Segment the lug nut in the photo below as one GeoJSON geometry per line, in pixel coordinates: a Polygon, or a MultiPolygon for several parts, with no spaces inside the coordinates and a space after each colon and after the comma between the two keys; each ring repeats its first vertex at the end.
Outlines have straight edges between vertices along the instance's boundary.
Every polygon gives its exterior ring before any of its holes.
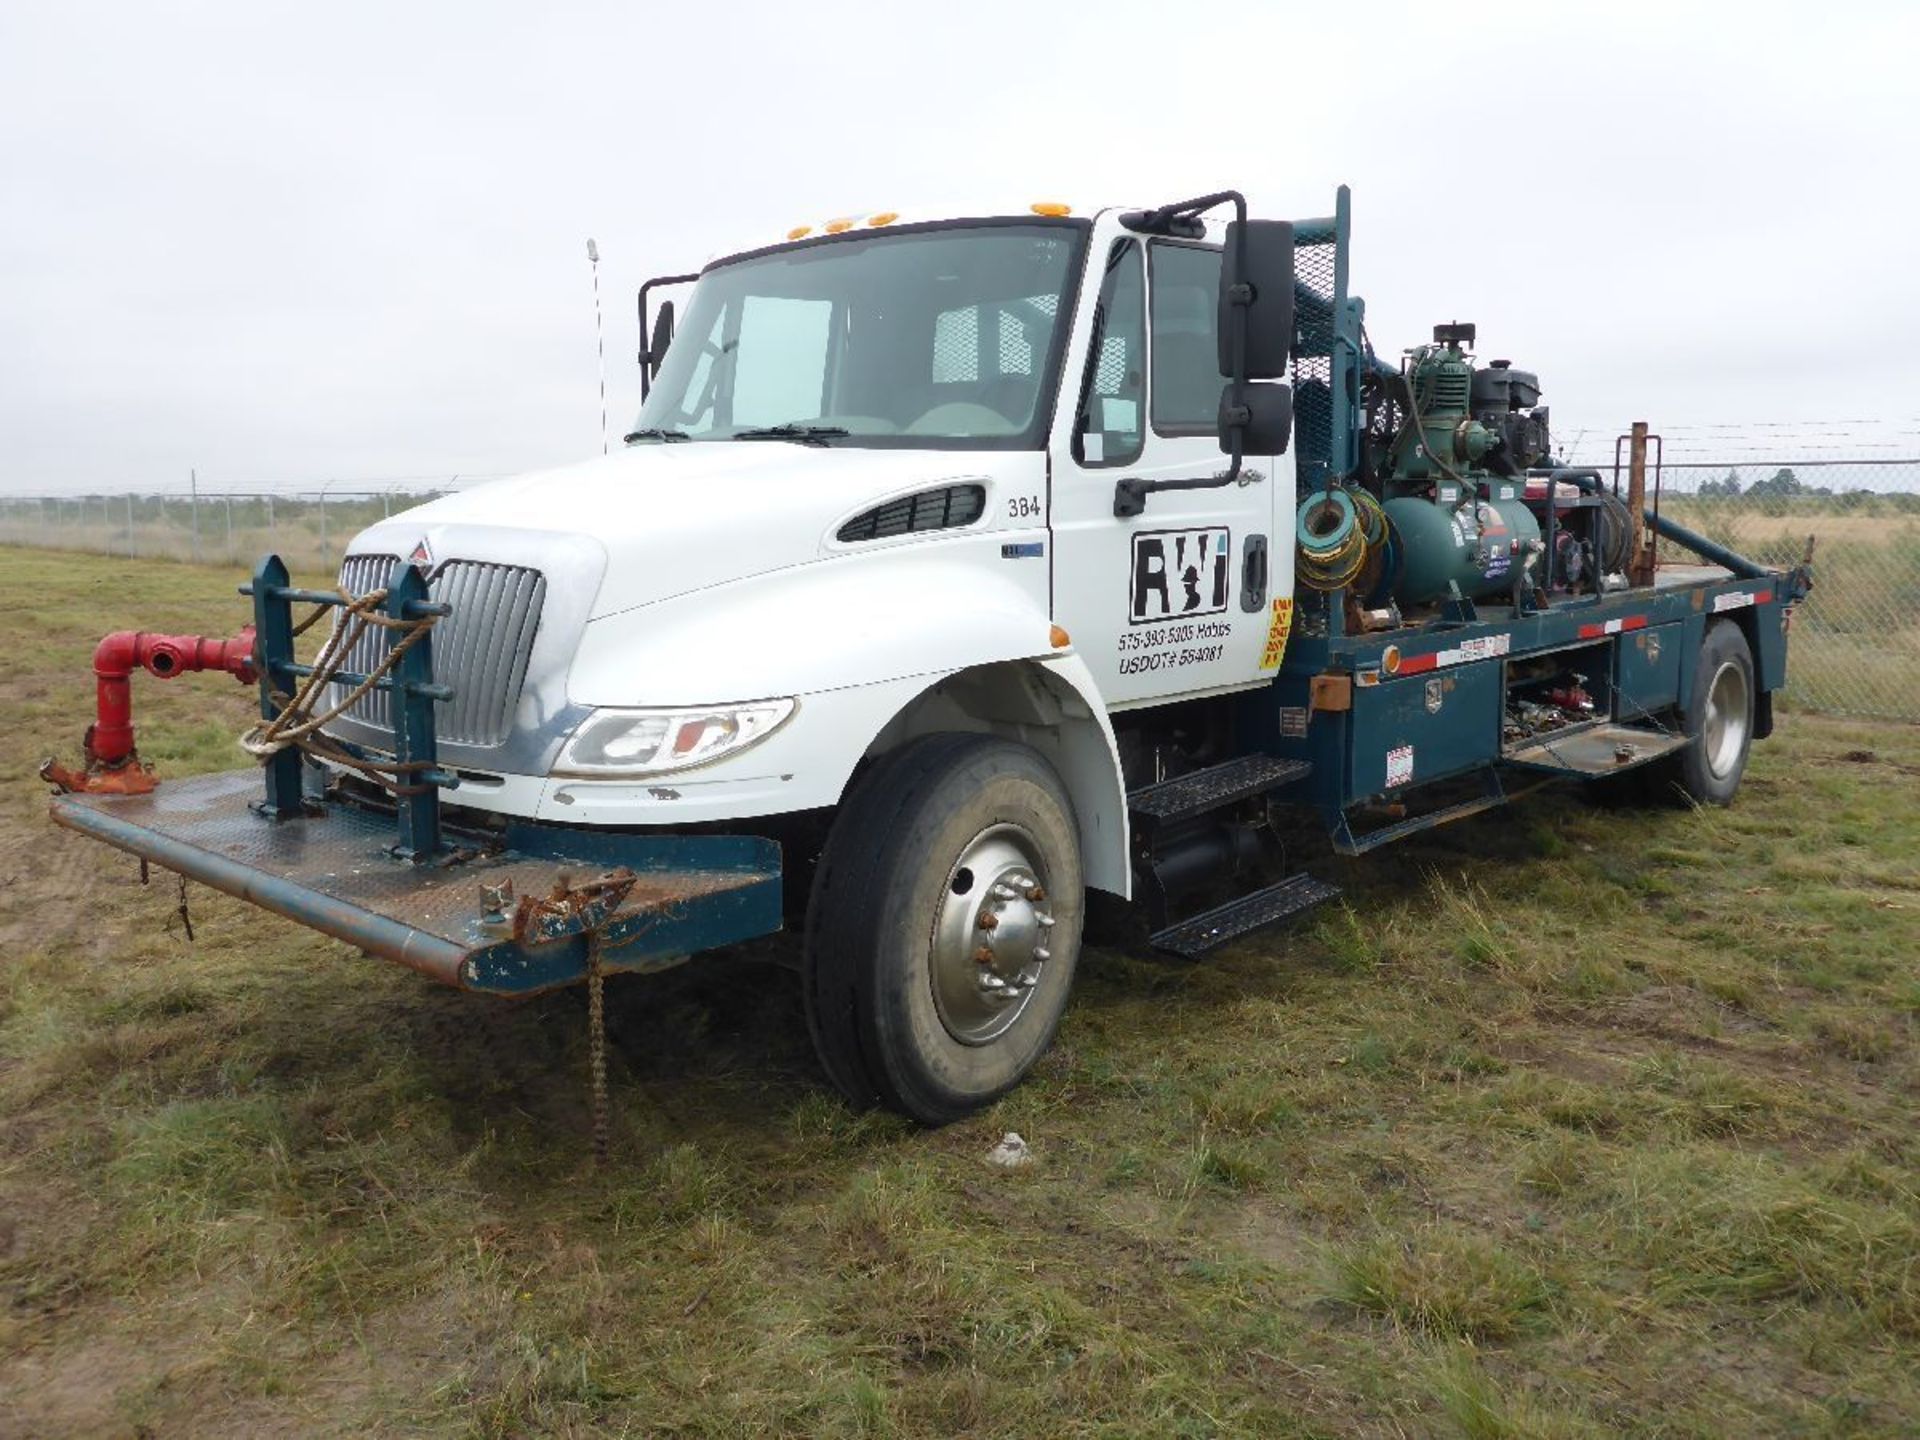
{"type": "Polygon", "coordinates": [[[1030,902],[1039,903],[1047,899],[1043,887],[1036,883],[1030,886],[1026,893],[1026,897],[1030,902]]]}
{"type": "Polygon", "coordinates": [[[991,931],[998,927],[999,918],[996,913],[984,912],[977,919],[978,928],[985,931],[991,931]]]}
{"type": "Polygon", "coordinates": [[[991,949],[985,946],[980,946],[975,950],[973,958],[980,966],[991,966],[996,959],[991,949]]]}
{"type": "Polygon", "coordinates": [[[1044,962],[1050,959],[1050,950],[1043,946],[1036,946],[1032,952],[1034,960],[1038,962],[1044,962]]]}
{"type": "Polygon", "coordinates": [[[1043,929],[1052,929],[1056,922],[1053,916],[1040,914],[1035,916],[1036,923],[1043,929]]]}

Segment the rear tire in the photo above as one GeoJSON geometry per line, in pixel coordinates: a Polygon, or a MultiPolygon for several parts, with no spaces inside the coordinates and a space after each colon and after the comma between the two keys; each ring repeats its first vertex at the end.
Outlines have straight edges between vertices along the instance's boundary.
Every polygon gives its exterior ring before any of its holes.
{"type": "Polygon", "coordinates": [[[1051,766],[1031,748],[989,736],[949,733],[919,738],[882,757],[858,782],[836,818],[816,871],[808,914],[804,989],[809,1025],[823,1066],[838,1089],[856,1106],[884,1105],[929,1125],[943,1124],[975,1112],[1014,1088],[1050,1046],[1070,990],[1083,927],[1085,893],[1072,803],[1051,766]]]}
{"type": "Polygon", "coordinates": [[[1750,648],[1737,622],[1722,620],[1709,625],[1695,669],[1691,698],[1684,711],[1689,742],[1677,755],[1678,764],[1672,778],[1683,793],[1697,804],[1729,805],[1738,790],[1751,749],[1754,732],[1755,708],[1754,670],[1750,648]]]}

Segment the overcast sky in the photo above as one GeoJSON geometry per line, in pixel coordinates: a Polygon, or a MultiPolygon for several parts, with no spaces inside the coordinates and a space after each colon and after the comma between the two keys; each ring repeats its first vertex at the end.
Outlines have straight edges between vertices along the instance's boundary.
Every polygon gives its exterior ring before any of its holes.
{"type": "Polygon", "coordinates": [[[1772,433],[1801,449],[1920,444],[1919,85],[1920,4],[1461,5],[1201,3],[703,4],[41,4],[0,3],[0,491],[179,486],[196,467],[204,486],[506,472],[592,455],[601,444],[586,236],[600,241],[614,434],[638,405],[632,294],[640,281],[841,213],[1023,207],[1029,200],[1150,203],[1237,185],[1266,216],[1326,214],[1337,182],[1354,186],[1354,281],[1383,352],[1418,342],[1436,319],[1476,320],[1483,352],[1539,370],[1560,438],[1603,449],[1627,421],[1646,417],[1687,450],[1772,433]]]}

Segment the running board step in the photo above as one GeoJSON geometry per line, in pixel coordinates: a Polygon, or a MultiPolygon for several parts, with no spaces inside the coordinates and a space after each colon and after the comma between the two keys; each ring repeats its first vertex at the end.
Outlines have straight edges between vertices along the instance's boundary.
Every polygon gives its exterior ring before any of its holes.
{"type": "Polygon", "coordinates": [[[1128,795],[1128,807],[1135,821],[1162,826],[1186,820],[1298,781],[1312,771],[1309,763],[1263,755],[1245,755],[1222,764],[1143,787],[1128,795]]]}
{"type": "Polygon", "coordinates": [[[1190,960],[1199,959],[1236,939],[1299,914],[1340,894],[1338,887],[1307,874],[1298,874],[1264,889],[1237,898],[1211,910],[1169,926],[1150,937],[1150,944],[1156,949],[1190,960]]]}

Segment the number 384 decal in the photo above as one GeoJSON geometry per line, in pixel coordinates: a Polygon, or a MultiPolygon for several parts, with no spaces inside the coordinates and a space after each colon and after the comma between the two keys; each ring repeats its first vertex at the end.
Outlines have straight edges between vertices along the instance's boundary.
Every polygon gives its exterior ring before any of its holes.
{"type": "Polygon", "coordinates": [[[1036,518],[1042,515],[1043,509],[1040,499],[1036,496],[1010,496],[1007,502],[1008,514],[1010,518],[1018,519],[1027,518],[1036,518]]]}

